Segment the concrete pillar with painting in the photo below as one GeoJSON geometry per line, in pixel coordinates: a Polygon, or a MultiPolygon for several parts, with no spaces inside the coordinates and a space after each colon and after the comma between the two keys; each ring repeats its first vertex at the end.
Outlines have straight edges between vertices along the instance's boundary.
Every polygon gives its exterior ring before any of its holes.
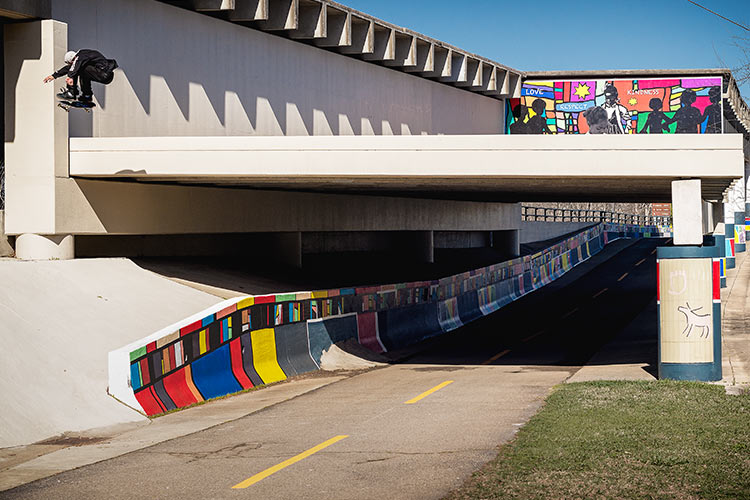
{"type": "Polygon", "coordinates": [[[721,250],[717,245],[703,246],[700,180],[686,180],[672,182],[672,192],[674,216],[674,246],[657,248],[658,369],[659,379],[665,379],[711,381],[720,380],[722,376],[721,345],[721,299],[720,290],[721,250]]]}

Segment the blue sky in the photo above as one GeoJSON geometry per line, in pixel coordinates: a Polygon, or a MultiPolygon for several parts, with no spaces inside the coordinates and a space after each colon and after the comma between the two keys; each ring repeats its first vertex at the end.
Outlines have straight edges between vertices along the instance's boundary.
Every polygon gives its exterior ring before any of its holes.
{"type": "MultiPolygon", "coordinates": [[[[545,0],[507,2],[498,0],[338,0],[343,4],[397,25],[403,26],[514,68],[529,71],[566,70],[709,68],[722,67],[721,60],[731,68],[741,64],[742,53],[732,46],[734,36],[750,37],[749,33],[684,0],[637,0],[608,2],[545,0]]],[[[750,27],[750,0],[696,0],[708,8],[750,27]]],[[[746,101],[750,101],[750,83],[740,88],[746,101]]]]}

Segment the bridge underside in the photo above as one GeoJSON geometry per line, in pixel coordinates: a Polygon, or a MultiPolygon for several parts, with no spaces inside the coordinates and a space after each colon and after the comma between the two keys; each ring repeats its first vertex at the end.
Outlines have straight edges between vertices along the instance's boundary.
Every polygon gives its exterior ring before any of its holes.
{"type": "Polygon", "coordinates": [[[368,194],[477,201],[515,202],[522,201],[584,201],[667,202],[671,201],[671,182],[680,179],[702,179],[702,197],[706,200],[720,200],[733,181],[743,175],[742,138],[738,135],[644,136],[494,136],[248,137],[75,138],[70,143],[70,175],[77,178],[132,180],[150,182],[329,193],[368,194]]]}

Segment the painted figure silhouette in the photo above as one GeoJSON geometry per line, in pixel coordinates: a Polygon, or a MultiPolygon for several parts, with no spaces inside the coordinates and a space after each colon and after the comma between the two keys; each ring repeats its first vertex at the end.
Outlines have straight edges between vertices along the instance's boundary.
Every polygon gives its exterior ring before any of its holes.
{"type": "Polygon", "coordinates": [[[641,130],[640,133],[656,134],[668,132],[668,127],[665,122],[669,122],[669,118],[661,111],[663,104],[662,100],[658,98],[652,98],[649,102],[649,106],[652,111],[649,115],[645,125],[641,130]]]}
{"type": "Polygon", "coordinates": [[[703,117],[698,109],[692,106],[696,99],[695,91],[687,88],[682,94],[680,99],[681,103],[681,108],[675,112],[673,118],[667,123],[677,122],[675,133],[700,133],[699,126],[703,122],[703,117]]]}
{"type": "Polygon", "coordinates": [[[709,89],[709,97],[711,104],[706,107],[700,123],[707,119],[705,133],[722,133],[722,127],[721,96],[721,91],[720,87],[716,86],[709,89]]]}
{"type": "Polygon", "coordinates": [[[518,104],[513,108],[512,112],[515,120],[510,126],[510,134],[529,134],[528,125],[524,122],[528,115],[528,110],[526,106],[522,104],[518,104]]]}
{"type": "Polygon", "coordinates": [[[542,115],[546,107],[545,102],[541,99],[538,98],[533,101],[531,108],[536,114],[527,121],[527,133],[532,134],[552,134],[547,125],[546,120],[542,115]]]}
{"type": "Polygon", "coordinates": [[[605,89],[604,94],[605,98],[605,102],[602,107],[608,113],[608,120],[609,124],[607,133],[612,134],[622,134],[629,133],[632,127],[630,114],[625,107],[619,103],[618,91],[614,85],[609,84],[605,89]]]}

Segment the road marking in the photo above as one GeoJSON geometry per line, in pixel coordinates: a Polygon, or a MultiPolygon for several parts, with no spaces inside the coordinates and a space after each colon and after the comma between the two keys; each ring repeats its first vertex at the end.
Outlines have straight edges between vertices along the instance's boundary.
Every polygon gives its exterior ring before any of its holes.
{"type": "Polygon", "coordinates": [[[634,265],[636,266],[636,267],[643,263],[644,261],[645,263],[646,258],[644,258],[642,259],[634,265]]]}
{"type": "Polygon", "coordinates": [[[232,489],[244,489],[279,471],[316,453],[348,437],[348,435],[340,435],[326,441],[295,456],[279,464],[269,468],[243,481],[232,487],[232,489]]]}
{"type": "Polygon", "coordinates": [[[572,315],[578,311],[580,309],[578,308],[574,308],[574,309],[570,311],[560,318],[563,319],[564,319],[572,315]]]}
{"type": "Polygon", "coordinates": [[[523,339],[522,340],[523,342],[527,342],[543,334],[544,333],[546,333],[546,330],[541,330],[530,336],[523,339]]]}
{"type": "Polygon", "coordinates": [[[657,249],[654,249],[651,253],[651,255],[655,254],[657,251],[657,249]]]}
{"type": "Polygon", "coordinates": [[[608,291],[608,288],[605,288],[601,290],[594,295],[593,294],[592,298],[596,298],[604,293],[608,291]]]}
{"type": "Polygon", "coordinates": [[[405,402],[404,404],[413,404],[452,383],[453,383],[453,380],[448,380],[411,399],[405,402]]]}
{"type": "Polygon", "coordinates": [[[629,273],[627,272],[625,273],[621,276],[619,277],[617,281],[619,282],[623,280],[624,278],[628,276],[629,273]]]}
{"type": "Polygon", "coordinates": [[[506,354],[510,352],[510,351],[511,350],[507,349],[503,351],[497,354],[496,354],[485,361],[480,364],[482,365],[487,365],[495,361],[506,354]]]}

